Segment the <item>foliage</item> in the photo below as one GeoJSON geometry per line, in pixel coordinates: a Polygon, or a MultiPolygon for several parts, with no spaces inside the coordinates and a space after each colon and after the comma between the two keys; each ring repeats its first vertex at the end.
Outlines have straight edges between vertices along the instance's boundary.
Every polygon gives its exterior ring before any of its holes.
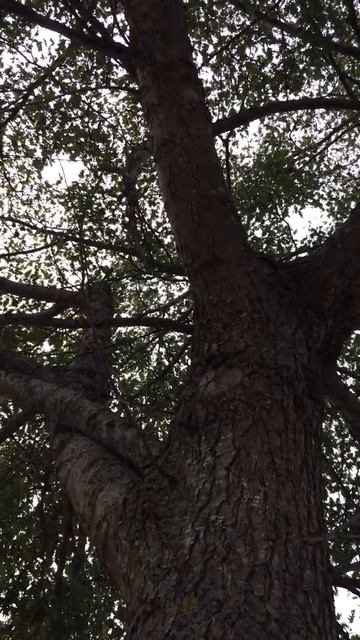
{"type": "MultiPolygon", "coordinates": [[[[191,321],[192,304],[161,199],[135,83],[115,59],[88,46],[78,46],[57,33],[34,26],[4,11],[1,20],[1,218],[2,224],[1,275],[15,280],[81,290],[87,283],[105,279],[112,284],[116,313],[128,316],[164,317],[185,323],[191,321]]],[[[0,473],[0,501],[2,548],[7,551],[0,572],[1,611],[5,618],[3,638],[120,638],[123,612],[111,591],[55,478],[46,430],[41,419],[31,420],[1,446],[0,473]]],[[[356,110],[303,110],[274,114],[219,135],[217,147],[231,191],[251,242],[259,251],[279,260],[312,250],[349,211],[358,198],[359,119],[356,110]],[[324,214],[321,225],[315,224],[319,209],[324,214]],[[295,221],[304,216],[304,227],[300,231],[295,221]]],[[[358,59],[335,52],[324,36],[351,46],[359,40],[346,1],[314,0],[271,2],[223,2],[219,0],[190,0],[185,4],[195,58],[214,121],[271,101],[316,96],[359,98],[358,59]],[[275,25],[277,21],[298,25],[306,37],[298,37],[275,25]],[[274,19],[275,23],[261,19],[259,13],[274,19]]],[[[122,411],[124,403],[130,405],[134,416],[150,430],[166,431],[189,363],[189,336],[155,327],[118,327],[114,332],[114,369],[113,408],[122,411]]],[[[328,529],[341,532],[331,543],[332,561],[336,566],[359,560],[356,540],[341,529],[356,508],[360,481],[356,463],[359,452],[340,419],[330,411],[326,422],[324,440],[324,489],[328,529]]],[[[73,355],[80,331],[8,324],[2,314],[3,342],[53,368],[66,367],[73,355]]],[[[128,44],[128,29],[118,4],[104,1],[85,4],[117,42],[128,44]]],[[[24,4],[68,26],[85,29],[72,3],[28,1],[24,4]]],[[[341,362],[344,377],[359,394],[359,335],[354,335],[344,351],[341,362]]],[[[49,305],[5,295],[1,300],[1,314],[43,312],[49,305]]],[[[15,408],[4,400],[2,410],[4,420],[15,408]]],[[[71,320],[75,311],[66,308],[60,317],[71,320]]]]}

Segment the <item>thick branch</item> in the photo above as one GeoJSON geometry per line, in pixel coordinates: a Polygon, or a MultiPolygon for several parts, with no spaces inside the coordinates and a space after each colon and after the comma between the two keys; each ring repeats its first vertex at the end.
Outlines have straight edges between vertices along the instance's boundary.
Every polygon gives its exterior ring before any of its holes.
{"type": "MultiPolygon", "coordinates": [[[[136,511],[136,498],[139,482],[143,478],[142,464],[148,461],[149,453],[139,432],[129,420],[124,420],[112,413],[101,404],[88,399],[85,395],[93,394],[94,383],[97,395],[100,386],[101,401],[108,397],[110,370],[109,345],[110,333],[108,329],[95,330],[92,326],[85,335],[69,371],[70,376],[64,375],[65,384],[75,385],[77,390],[61,385],[63,376],[56,380],[56,375],[18,354],[0,353],[0,392],[23,406],[26,413],[44,413],[49,423],[53,425],[52,441],[59,478],[65,488],[71,504],[83,523],[87,533],[97,548],[99,556],[107,568],[116,586],[126,595],[126,565],[131,539],[128,534],[128,527],[132,519],[126,511],[136,511]],[[104,379],[99,382],[93,367],[98,367],[99,372],[104,379]]],[[[107,318],[111,311],[111,297],[102,282],[89,288],[87,303],[89,321],[107,318]]]]}
{"type": "Polygon", "coordinates": [[[15,352],[9,351],[0,344],[0,367],[4,373],[16,373],[25,374],[26,376],[33,377],[47,382],[56,383],[60,382],[54,370],[43,366],[19,352],[15,352]]]}
{"type": "Polygon", "coordinates": [[[355,328],[360,327],[360,206],[356,206],[345,223],[340,225],[322,246],[312,252],[309,256],[298,259],[287,267],[295,277],[297,288],[311,306],[327,318],[328,338],[331,349],[331,358],[333,362],[337,357],[344,341],[355,328]]]}
{"type": "MultiPolygon", "coordinates": [[[[118,460],[123,462],[137,474],[141,474],[139,467],[141,457],[142,443],[136,430],[132,428],[123,420],[101,405],[86,399],[83,394],[57,384],[19,373],[10,373],[0,369],[0,393],[13,400],[25,409],[37,413],[44,413],[47,418],[51,420],[56,416],[61,422],[63,430],[65,424],[68,431],[82,434],[108,451],[118,460]]],[[[3,362],[0,354],[1,367],[3,362]]]]}
{"type": "Polygon", "coordinates": [[[113,308],[111,286],[105,281],[100,281],[88,286],[84,298],[84,307],[87,315],[88,327],[77,346],[76,354],[66,371],[66,378],[67,382],[72,380],[85,394],[88,399],[105,404],[109,400],[111,388],[112,368],[112,339],[111,323],[113,316],[113,308]]]}
{"type": "Polygon", "coordinates": [[[59,34],[67,38],[74,44],[84,46],[100,52],[121,62],[125,69],[131,70],[131,63],[128,48],[122,44],[114,42],[109,35],[108,38],[96,36],[94,33],[89,34],[75,28],[71,28],[60,22],[43,15],[37,12],[30,7],[14,0],[2,0],[0,10],[3,14],[18,17],[27,24],[41,27],[59,34]]]}
{"type": "Polygon", "coordinates": [[[9,325],[22,326],[35,326],[39,327],[44,326],[49,326],[54,320],[55,316],[68,309],[68,305],[60,303],[54,303],[51,307],[31,314],[23,313],[8,313],[0,314],[0,327],[11,326],[9,325]]]}
{"type": "Polygon", "coordinates": [[[119,588],[122,595],[126,598],[126,562],[132,542],[127,533],[127,527],[132,517],[127,513],[133,509],[137,481],[112,454],[82,435],[74,433],[62,433],[55,437],[54,446],[57,472],[71,503],[92,543],[96,546],[99,557],[105,566],[115,586],[119,588]]]}
{"type": "Polygon", "coordinates": [[[167,318],[139,316],[132,317],[120,316],[115,316],[110,319],[95,320],[91,323],[87,318],[64,319],[60,318],[49,318],[47,314],[6,313],[0,316],[0,322],[4,325],[27,326],[62,329],[75,330],[85,328],[92,326],[99,328],[104,327],[151,327],[155,329],[179,333],[192,334],[192,325],[167,318]]]}
{"type": "Polygon", "coordinates": [[[210,117],[205,102],[203,89],[192,59],[182,2],[155,0],[125,0],[123,4],[130,28],[136,73],[142,103],[153,140],[155,160],[160,184],[182,261],[194,284],[205,279],[214,287],[216,282],[214,270],[224,263],[236,263],[238,273],[240,254],[245,255],[248,263],[249,250],[225,184],[214,146],[210,117]]]}
{"type": "Polygon", "coordinates": [[[87,287],[84,297],[84,307],[89,325],[77,347],[77,353],[67,370],[60,372],[57,383],[46,380],[48,372],[21,356],[5,353],[0,356],[0,391],[14,399],[28,411],[44,413],[49,424],[57,471],[71,504],[83,523],[87,534],[98,549],[98,554],[107,568],[115,583],[125,594],[127,557],[131,543],[128,533],[128,526],[132,519],[125,512],[132,509],[139,483],[143,477],[142,465],[148,454],[141,436],[129,420],[120,419],[103,406],[110,396],[111,366],[111,330],[107,327],[95,327],[93,323],[107,324],[112,315],[112,299],[110,287],[106,282],[98,282],[87,287]],[[28,376],[19,371],[19,365],[23,359],[28,376]]]}
{"type": "Polygon", "coordinates": [[[253,121],[261,119],[267,116],[279,113],[288,113],[301,110],[316,110],[323,109],[328,111],[337,110],[343,110],[360,111],[360,100],[351,100],[345,97],[326,97],[321,96],[317,97],[305,97],[298,99],[274,101],[263,105],[254,106],[240,111],[217,121],[213,125],[213,132],[215,136],[233,130],[238,127],[244,126],[253,121]]]}
{"type": "Polygon", "coordinates": [[[80,306],[81,302],[80,295],[76,292],[60,289],[54,286],[32,285],[13,281],[4,277],[0,277],[0,294],[3,293],[30,299],[49,302],[61,303],[67,306],[80,306]]]}

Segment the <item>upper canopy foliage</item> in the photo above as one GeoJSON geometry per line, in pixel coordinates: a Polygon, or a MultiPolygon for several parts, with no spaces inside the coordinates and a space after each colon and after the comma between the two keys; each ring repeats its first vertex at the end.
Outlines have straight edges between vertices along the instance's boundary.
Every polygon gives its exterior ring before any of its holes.
{"type": "MultiPolygon", "coordinates": [[[[133,416],[149,430],[166,431],[189,360],[192,303],[159,191],[148,133],[131,69],[128,30],[119,1],[3,1],[0,7],[1,85],[1,277],[34,285],[55,285],[79,295],[89,283],[105,279],[111,283],[118,326],[114,331],[112,408],[121,412],[130,405],[133,416]]],[[[189,0],[185,6],[194,55],[214,124],[217,148],[228,184],[252,245],[270,258],[283,261],[312,251],[358,201],[360,81],[360,12],[356,0],[249,1],[189,0]]],[[[15,412],[11,403],[4,400],[1,409],[4,420],[0,466],[0,504],[3,548],[7,556],[0,569],[0,587],[5,638],[121,638],[121,603],[114,604],[106,582],[66,501],[57,487],[43,421],[29,416],[13,434],[6,419],[15,412]]],[[[3,344],[54,368],[65,368],[72,358],[80,332],[73,320],[81,318],[81,309],[41,296],[17,296],[0,280],[3,344]]],[[[358,561],[357,536],[347,523],[357,506],[359,483],[356,461],[358,449],[338,416],[331,412],[326,423],[324,442],[324,487],[328,528],[333,532],[332,559],[335,566],[358,561]]],[[[342,373],[358,392],[358,336],[354,336],[341,358],[342,373]]],[[[359,596],[360,586],[348,583],[359,596]]]]}

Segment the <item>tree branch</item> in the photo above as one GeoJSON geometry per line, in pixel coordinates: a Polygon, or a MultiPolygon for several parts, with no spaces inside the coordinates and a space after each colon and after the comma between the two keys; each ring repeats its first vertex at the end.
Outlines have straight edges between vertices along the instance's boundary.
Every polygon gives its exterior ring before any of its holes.
{"type": "Polygon", "coordinates": [[[155,329],[163,330],[191,335],[192,331],[192,325],[171,319],[158,317],[136,316],[132,317],[120,316],[115,316],[110,319],[95,320],[91,323],[87,318],[74,318],[68,319],[48,317],[47,309],[45,313],[42,312],[33,314],[19,313],[7,313],[0,315],[0,325],[30,326],[37,327],[51,328],[75,330],[92,327],[100,328],[109,327],[151,327],[155,329]]]}
{"type": "Polygon", "coordinates": [[[360,401],[341,380],[334,370],[326,373],[324,377],[324,387],[330,402],[335,408],[339,410],[343,417],[352,437],[360,444],[360,401]]]}
{"type": "MultiPolygon", "coordinates": [[[[100,404],[86,399],[83,394],[66,387],[35,377],[35,370],[31,376],[19,372],[10,373],[1,368],[0,373],[0,393],[16,402],[27,411],[45,414],[46,418],[51,420],[56,415],[61,422],[63,432],[74,432],[85,436],[95,443],[101,446],[118,460],[123,462],[138,476],[142,474],[140,469],[143,445],[136,430],[132,428],[124,421],[100,404]]],[[[3,367],[3,358],[0,354],[1,367],[3,367]]]]}
{"type": "Polygon", "coordinates": [[[353,578],[348,576],[339,576],[335,575],[333,578],[333,582],[334,586],[344,588],[351,592],[355,595],[360,597],[360,579],[353,578]]]}
{"type": "MultiPolygon", "coordinates": [[[[63,373],[67,384],[79,389],[85,394],[86,398],[103,404],[107,403],[110,396],[112,372],[112,337],[111,324],[113,313],[112,293],[110,285],[105,281],[99,281],[87,286],[84,298],[84,307],[87,317],[88,327],[79,341],[74,357],[63,373]]],[[[58,429],[58,422],[56,417],[57,425],[58,429]]]]}
{"type": "Polygon", "coordinates": [[[360,569],[360,561],[355,561],[357,562],[349,562],[345,564],[341,565],[337,565],[332,568],[334,574],[339,575],[337,576],[342,575],[349,572],[356,571],[360,569]]]}
{"type": "Polygon", "coordinates": [[[18,432],[23,425],[34,417],[34,412],[24,410],[12,416],[5,422],[0,430],[0,444],[4,442],[8,439],[12,437],[16,432],[18,432]]]}
{"type": "Polygon", "coordinates": [[[352,211],[348,219],[338,227],[332,235],[325,241],[323,245],[316,249],[308,256],[296,260],[285,267],[294,277],[296,286],[311,307],[327,318],[328,350],[329,359],[335,364],[337,358],[344,342],[348,338],[352,331],[360,326],[360,208],[358,204],[352,211]]]}
{"type": "Polygon", "coordinates": [[[240,111],[217,121],[213,125],[213,131],[214,135],[218,135],[235,129],[235,128],[247,125],[253,121],[261,119],[267,116],[279,113],[288,113],[300,110],[314,110],[323,109],[328,111],[337,110],[341,110],[360,111],[360,100],[352,100],[346,97],[326,97],[320,96],[318,97],[305,97],[298,99],[271,102],[263,105],[254,106],[240,111]]]}
{"type": "MultiPolygon", "coordinates": [[[[123,254],[126,259],[130,256],[137,258],[142,261],[144,260],[144,251],[131,246],[123,242],[116,240],[113,242],[109,242],[86,238],[82,237],[77,233],[71,230],[61,230],[48,227],[44,228],[38,225],[24,221],[13,216],[0,216],[0,219],[6,222],[11,222],[30,229],[44,235],[48,235],[61,238],[66,241],[93,247],[99,249],[109,251],[118,254],[123,254]]],[[[147,252],[145,263],[145,268],[148,267],[151,271],[155,270],[170,274],[184,276],[185,272],[183,268],[180,264],[165,263],[157,261],[147,252]]]]}
{"type": "Polygon", "coordinates": [[[164,3],[160,0],[145,2],[141,0],[124,0],[125,15],[130,27],[132,48],[137,52],[134,61],[140,96],[153,141],[155,161],[162,193],[182,261],[194,285],[214,288],[219,280],[214,273],[221,265],[233,263],[238,271],[242,258],[246,268],[251,254],[232,201],[226,187],[214,146],[209,113],[205,102],[203,88],[194,65],[186,24],[183,4],[179,2],[164,3]]]}
{"type": "Polygon", "coordinates": [[[68,306],[81,306],[81,297],[79,293],[51,286],[33,285],[24,283],[16,282],[0,276],[0,295],[3,293],[12,295],[24,298],[42,301],[59,303],[68,306]]]}
{"type": "Polygon", "coordinates": [[[347,8],[348,12],[348,22],[349,24],[352,28],[354,32],[359,43],[360,43],[360,26],[359,19],[356,12],[355,6],[353,0],[344,0],[344,2],[347,8]]]}
{"type": "Polygon", "coordinates": [[[17,100],[15,105],[10,112],[0,124],[0,129],[5,128],[9,123],[13,121],[21,110],[26,104],[29,99],[34,93],[53,73],[65,61],[71,47],[68,47],[65,52],[56,58],[36,80],[29,84],[29,85],[23,93],[21,97],[17,100]]]}
{"type": "Polygon", "coordinates": [[[136,508],[136,499],[143,480],[143,464],[148,461],[149,454],[139,433],[130,420],[121,418],[107,409],[103,404],[109,399],[111,371],[111,331],[107,328],[96,328],[94,324],[107,324],[112,314],[111,292],[107,283],[99,282],[88,286],[84,296],[84,306],[89,326],[78,346],[76,355],[66,371],[60,371],[58,376],[18,354],[0,352],[0,392],[15,400],[28,411],[44,414],[50,426],[52,443],[58,475],[77,514],[85,525],[87,533],[98,549],[98,553],[116,584],[125,595],[127,558],[132,541],[128,534],[128,528],[132,520],[127,511],[136,508]]]}
{"type": "Polygon", "coordinates": [[[94,34],[89,35],[80,30],[69,27],[56,20],[52,19],[37,12],[33,9],[15,0],[3,0],[0,8],[1,14],[14,16],[19,18],[27,24],[41,27],[59,34],[70,40],[74,44],[84,46],[94,50],[98,51],[119,61],[126,70],[130,72],[132,70],[132,66],[128,48],[122,44],[114,42],[111,37],[99,37],[94,34]]]}
{"type": "Polygon", "coordinates": [[[48,249],[54,246],[59,244],[59,240],[53,240],[52,242],[46,243],[40,246],[34,247],[30,249],[23,249],[12,251],[8,251],[0,254],[0,258],[7,259],[16,256],[22,255],[22,256],[31,254],[48,249]]]}
{"type": "Polygon", "coordinates": [[[137,474],[129,473],[129,468],[116,459],[113,454],[90,439],[77,433],[63,433],[56,435],[54,442],[55,464],[60,481],[70,499],[71,503],[90,539],[97,549],[98,556],[106,568],[114,584],[126,598],[127,594],[127,576],[126,571],[128,555],[133,543],[127,532],[134,513],[139,479],[137,474]]]}
{"type": "Polygon", "coordinates": [[[19,352],[13,352],[8,350],[0,344],[0,366],[4,373],[17,373],[55,384],[59,384],[59,378],[56,372],[51,368],[40,365],[32,359],[19,352]]]}
{"type": "Polygon", "coordinates": [[[299,38],[303,41],[313,45],[322,47],[324,46],[335,52],[358,59],[360,59],[360,48],[356,46],[344,44],[327,36],[325,36],[319,33],[314,34],[297,25],[293,25],[282,21],[259,12],[259,18],[263,19],[272,25],[284,32],[299,38]]]}
{"type": "Polygon", "coordinates": [[[250,12],[247,6],[245,6],[241,0],[229,0],[233,5],[251,18],[255,17],[288,34],[300,39],[304,42],[322,47],[326,47],[338,53],[352,57],[356,59],[360,59],[360,47],[344,44],[327,36],[320,34],[314,34],[297,24],[291,24],[283,21],[266,12],[266,13],[256,8],[252,8],[250,12]]]}

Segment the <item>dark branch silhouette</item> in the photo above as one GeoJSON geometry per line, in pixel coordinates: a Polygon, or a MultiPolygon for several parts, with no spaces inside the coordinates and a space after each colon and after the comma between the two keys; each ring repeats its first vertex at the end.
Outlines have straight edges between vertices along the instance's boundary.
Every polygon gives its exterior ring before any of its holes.
{"type": "Polygon", "coordinates": [[[263,118],[270,115],[281,113],[287,113],[304,110],[311,110],[311,111],[323,109],[329,111],[343,110],[356,111],[360,111],[360,100],[352,100],[346,97],[305,97],[298,99],[271,102],[261,105],[251,107],[232,114],[213,123],[213,131],[215,136],[235,129],[238,127],[245,126],[252,122],[263,118]]]}

